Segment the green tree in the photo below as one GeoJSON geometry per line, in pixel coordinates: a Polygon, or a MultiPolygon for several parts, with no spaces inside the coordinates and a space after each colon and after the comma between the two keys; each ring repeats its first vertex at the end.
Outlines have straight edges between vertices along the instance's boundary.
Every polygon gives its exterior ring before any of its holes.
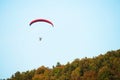
{"type": "Polygon", "coordinates": [[[112,71],[106,66],[104,66],[99,70],[98,75],[98,80],[113,80],[113,76],[112,71]]]}
{"type": "Polygon", "coordinates": [[[71,79],[74,80],[80,80],[80,77],[81,73],[80,72],[80,68],[78,66],[73,72],[72,70],[71,79]]]}

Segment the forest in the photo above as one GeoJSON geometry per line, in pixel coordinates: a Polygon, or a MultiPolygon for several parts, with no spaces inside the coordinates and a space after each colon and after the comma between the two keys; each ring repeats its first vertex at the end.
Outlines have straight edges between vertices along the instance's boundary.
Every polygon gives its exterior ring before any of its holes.
{"type": "Polygon", "coordinates": [[[105,54],[101,54],[95,57],[90,58],[84,57],[86,58],[80,58],[82,59],[77,58],[71,62],[69,62],[65,64],[64,65],[59,62],[56,62],[57,64],[51,68],[43,66],[41,66],[37,69],[35,69],[23,72],[18,71],[11,76],[10,78],[4,79],[5,80],[120,80],[120,48],[119,50],[111,51],[106,52],[105,54]]]}

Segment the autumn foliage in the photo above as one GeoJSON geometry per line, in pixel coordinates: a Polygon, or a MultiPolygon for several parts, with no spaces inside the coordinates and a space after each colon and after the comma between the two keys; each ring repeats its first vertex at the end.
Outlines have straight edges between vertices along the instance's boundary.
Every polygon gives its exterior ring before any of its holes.
{"type": "Polygon", "coordinates": [[[120,50],[116,50],[118,51],[110,51],[103,55],[101,53],[99,56],[91,58],[87,58],[87,57],[80,59],[76,59],[72,62],[70,63],[69,61],[66,65],[62,65],[58,62],[56,66],[53,66],[53,68],[49,68],[44,66],[39,67],[38,69],[24,72],[19,72],[19,71],[17,72],[9,78],[6,80],[120,80],[120,50]]]}

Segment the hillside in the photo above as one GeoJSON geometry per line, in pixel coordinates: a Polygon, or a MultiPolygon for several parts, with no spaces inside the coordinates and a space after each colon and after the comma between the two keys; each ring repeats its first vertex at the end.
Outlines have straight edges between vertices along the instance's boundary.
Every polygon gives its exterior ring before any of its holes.
{"type": "Polygon", "coordinates": [[[6,79],[9,80],[120,80],[120,48],[119,50],[113,51],[109,51],[103,55],[101,53],[99,56],[91,58],[87,58],[87,57],[80,59],[78,58],[73,61],[74,62],[69,63],[69,62],[65,65],[60,64],[59,62],[58,62],[55,67],[54,65],[52,69],[44,66],[39,67],[38,69],[24,72],[19,72],[19,71],[12,75],[11,78],[6,79]]]}

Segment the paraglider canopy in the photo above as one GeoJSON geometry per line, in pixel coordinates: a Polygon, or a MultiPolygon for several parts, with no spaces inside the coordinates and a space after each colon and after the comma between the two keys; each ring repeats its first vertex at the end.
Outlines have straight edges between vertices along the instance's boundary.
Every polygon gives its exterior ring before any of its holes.
{"type": "Polygon", "coordinates": [[[31,26],[33,24],[37,22],[45,22],[50,24],[54,27],[53,23],[50,21],[46,19],[34,19],[36,20],[32,20],[29,25],[31,26]]]}

